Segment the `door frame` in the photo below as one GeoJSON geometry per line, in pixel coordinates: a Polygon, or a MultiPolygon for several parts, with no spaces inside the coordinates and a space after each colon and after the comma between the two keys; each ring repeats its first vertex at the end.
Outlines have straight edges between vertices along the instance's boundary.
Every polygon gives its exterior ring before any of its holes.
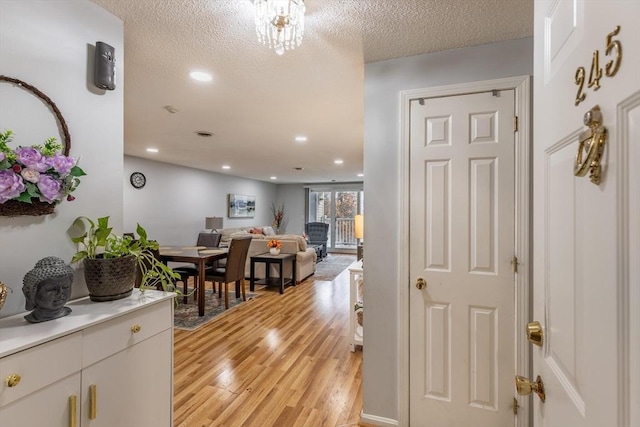
{"type": "MultiPolygon", "coordinates": [[[[409,380],[410,376],[409,357],[409,302],[411,283],[409,264],[409,193],[410,101],[422,98],[432,98],[461,95],[496,90],[515,90],[515,114],[518,118],[518,129],[515,133],[515,176],[516,180],[515,209],[515,243],[514,250],[519,262],[515,285],[516,285],[515,317],[516,367],[518,374],[531,377],[531,347],[526,337],[526,325],[530,319],[532,296],[531,269],[531,211],[532,183],[530,178],[532,173],[531,140],[532,109],[531,100],[531,77],[526,75],[507,78],[411,90],[400,91],[400,141],[399,148],[400,170],[403,171],[400,184],[400,219],[398,239],[399,252],[398,257],[398,272],[400,316],[398,333],[399,339],[398,356],[399,364],[398,381],[398,394],[399,425],[409,425],[409,380]]],[[[530,405],[528,396],[516,396],[514,385],[514,394],[517,398],[519,407],[515,425],[521,427],[530,426],[530,405]]]]}

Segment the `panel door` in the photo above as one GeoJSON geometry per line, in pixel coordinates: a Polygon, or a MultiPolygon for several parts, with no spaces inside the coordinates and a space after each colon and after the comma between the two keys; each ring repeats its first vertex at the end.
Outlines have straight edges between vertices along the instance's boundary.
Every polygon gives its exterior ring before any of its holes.
{"type": "Polygon", "coordinates": [[[514,314],[515,282],[511,262],[514,252],[515,203],[514,198],[514,90],[503,90],[494,94],[490,92],[412,101],[410,107],[410,278],[423,278],[427,284],[425,289],[412,288],[410,300],[410,426],[507,426],[513,424],[512,404],[514,395],[513,376],[515,369],[514,314]]]}
{"type": "Polygon", "coordinates": [[[534,158],[534,309],[532,318],[543,325],[544,342],[542,347],[533,347],[534,376],[540,375],[546,391],[546,402],[532,394],[535,426],[570,426],[591,427],[640,425],[639,370],[639,284],[640,244],[638,206],[640,191],[638,145],[640,141],[640,1],[535,1],[534,158]],[[609,136],[604,151],[600,184],[592,183],[590,175],[575,177],[574,168],[580,135],[588,129],[583,120],[585,113],[598,104],[609,136]],[[582,88],[574,82],[584,80],[582,88]]]}

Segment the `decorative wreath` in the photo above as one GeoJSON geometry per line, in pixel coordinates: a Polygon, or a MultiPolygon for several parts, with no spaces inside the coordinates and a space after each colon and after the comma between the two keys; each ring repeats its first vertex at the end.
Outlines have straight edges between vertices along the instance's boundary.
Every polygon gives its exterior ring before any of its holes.
{"type": "Polygon", "coordinates": [[[45,102],[52,109],[64,136],[64,143],[63,154],[68,156],[70,151],[71,143],[71,137],[65,120],[59,109],[53,101],[45,94],[34,86],[27,83],[21,80],[3,75],[0,75],[0,82],[2,81],[12,83],[30,92],[45,102]]]}
{"type": "MultiPolygon", "coordinates": [[[[50,107],[54,114],[64,138],[64,142],[61,153],[68,157],[71,146],[71,138],[67,124],[61,112],[54,102],[44,93],[34,86],[19,79],[10,77],[4,75],[0,75],[0,82],[4,82],[11,83],[23,89],[28,91],[43,101],[50,107]]],[[[14,200],[8,200],[4,203],[0,203],[0,216],[15,217],[13,216],[31,215],[33,216],[46,215],[54,212],[56,203],[49,203],[36,199],[32,199],[32,203],[26,203],[22,201],[14,200]]]]}

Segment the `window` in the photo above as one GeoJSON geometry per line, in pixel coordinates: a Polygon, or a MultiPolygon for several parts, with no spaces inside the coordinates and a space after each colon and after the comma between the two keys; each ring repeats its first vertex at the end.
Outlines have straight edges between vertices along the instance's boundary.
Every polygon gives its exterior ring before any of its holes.
{"type": "Polygon", "coordinates": [[[324,222],[329,224],[329,233],[328,250],[336,252],[355,252],[357,243],[354,233],[355,215],[362,213],[364,200],[363,195],[362,184],[350,186],[334,186],[312,187],[308,188],[308,199],[307,222],[324,222]]]}

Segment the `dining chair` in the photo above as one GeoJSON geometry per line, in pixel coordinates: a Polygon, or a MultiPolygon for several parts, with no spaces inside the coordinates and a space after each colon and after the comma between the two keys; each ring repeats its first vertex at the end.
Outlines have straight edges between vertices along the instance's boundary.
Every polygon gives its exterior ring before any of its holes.
{"type": "MultiPolygon", "coordinates": [[[[172,270],[180,275],[183,283],[183,292],[186,296],[188,292],[188,281],[189,277],[193,277],[194,285],[194,299],[197,298],[198,284],[198,273],[199,273],[197,265],[193,264],[193,265],[182,266],[174,268],[172,270]],[[186,276],[186,280],[183,280],[184,276],[186,276]]],[[[221,234],[215,233],[199,233],[197,239],[196,246],[204,246],[210,248],[219,247],[221,238],[221,234]]],[[[213,266],[207,266],[207,270],[213,268],[213,266]]],[[[183,297],[183,302],[186,303],[186,297],[183,297]]]]}
{"type": "Polygon", "coordinates": [[[229,309],[228,284],[233,282],[240,287],[242,299],[246,302],[245,281],[244,273],[246,259],[251,241],[251,237],[232,238],[229,246],[227,260],[225,267],[220,267],[207,271],[205,281],[211,281],[214,285],[213,291],[215,295],[215,283],[219,283],[218,290],[219,297],[222,297],[222,288],[224,284],[225,304],[225,309],[229,309]]]}
{"type": "Polygon", "coordinates": [[[199,233],[197,241],[197,246],[204,246],[209,248],[214,247],[219,247],[221,239],[221,234],[217,233],[199,233]]]}

